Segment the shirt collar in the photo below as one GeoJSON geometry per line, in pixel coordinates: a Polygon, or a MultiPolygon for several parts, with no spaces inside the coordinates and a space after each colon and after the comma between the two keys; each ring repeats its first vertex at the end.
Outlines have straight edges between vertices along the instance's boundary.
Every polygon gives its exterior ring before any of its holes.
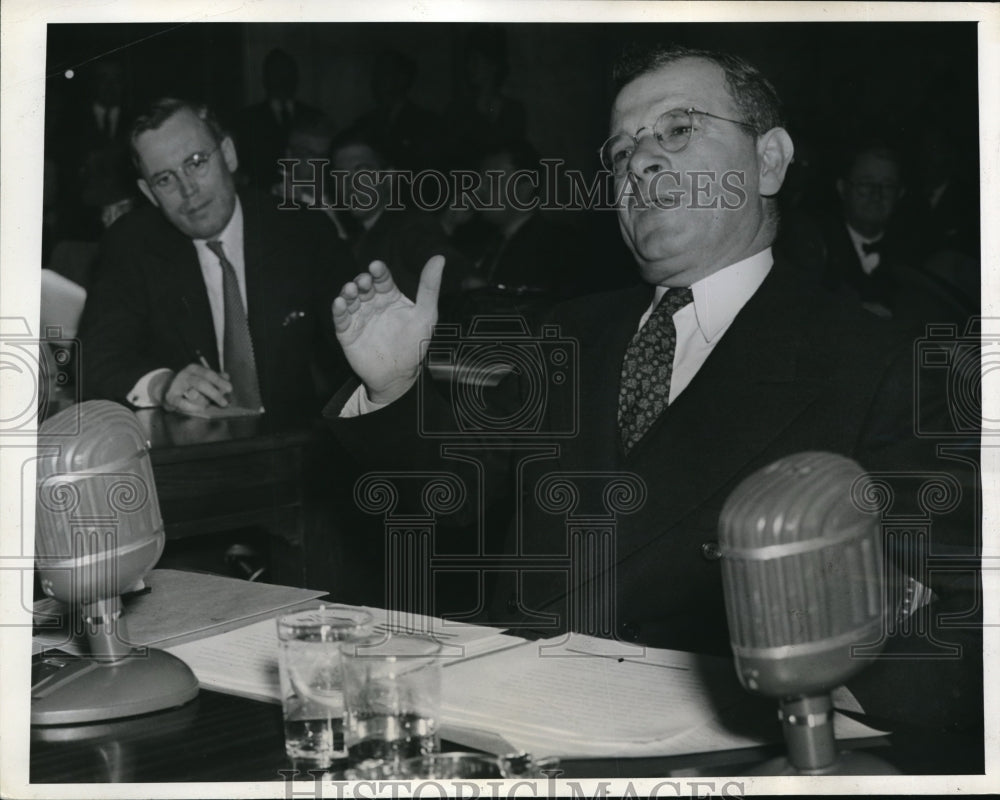
{"type": "Polygon", "coordinates": [[[849,223],[845,223],[849,234],[854,244],[856,249],[860,249],[862,244],[871,244],[879,241],[883,238],[884,233],[874,237],[868,237],[864,236],[853,228],[849,223]]]}
{"type": "MultiPolygon", "coordinates": [[[[769,247],[749,257],[710,274],[691,285],[697,324],[706,342],[710,342],[725,331],[745,304],[756,291],[769,273],[773,263],[772,251],[769,247]]],[[[657,286],[654,300],[658,303],[669,287],[657,286]]]]}

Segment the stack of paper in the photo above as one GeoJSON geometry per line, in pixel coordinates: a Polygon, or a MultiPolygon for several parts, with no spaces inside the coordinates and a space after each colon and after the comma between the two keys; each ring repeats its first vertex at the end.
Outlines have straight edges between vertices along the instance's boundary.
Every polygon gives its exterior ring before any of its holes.
{"type": "MultiPolygon", "coordinates": [[[[274,702],[280,702],[277,659],[278,641],[274,619],[266,619],[248,626],[165,649],[185,661],[191,668],[203,688],[274,702]]],[[[446,665],[484,653],[511,647],[523,643],[522,639],[506,636],[498,629],[450,622],[435,618],[401,614],[368,608],[374,618],[375,630],[418,634],[432,636],[442,643],[442,656],[446,665]]]]}
{"type": "MultiPolygon", "coordinates": [[[[772,712],[764,717],[759,732],[735,732],[726,724],[727,715],[736,715],[748,696],[739,686],[731,660],[673,651],[635,647],[573,634],[558,646],[538,641],[470,662],[456,664],[447,671],[444,683],[443,718],[448,725],[493,731],[517,749],[537,754],[567,757],[660,756],[753,746],[773,739],[778,732],[772,712]]],[[[880,732],[838,715],[836,729],[839,738],[874,736],[880,732]]]]}
{"type": "MultiPolygon", "coordinates": [[[[156,645],[166,642],[182,642],[231,629],[324,595],[324,591],[245,581],[218,575],[157,568],[143,579],[149,592],[124,598],[125,641],[135,646],[156,645]]],[[[75,654],[86,653],[86,643],[76,639],[72,615],[79,612],[51,598],[43,598],[34,603],[34,620],[33,653],[52,647],[75,654]]]]}

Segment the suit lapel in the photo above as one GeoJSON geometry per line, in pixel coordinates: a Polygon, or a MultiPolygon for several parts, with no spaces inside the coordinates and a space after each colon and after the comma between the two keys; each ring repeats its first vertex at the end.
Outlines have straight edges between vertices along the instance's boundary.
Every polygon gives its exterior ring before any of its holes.
{"type": "Polygon", "coordinates": [[[576,397],[579,407],[575,409],[560,408],[555,411],[564,420],[569,412],[578,414],[581,435],[565,446],[567,450],[573,449],[574,453],[568,459],[571,463],[600,465],[604,468],[614,469],[619,467],[624,458],[617,422],[618,397],[623,355],[628,343],[636,332],[640,318],[653,299],[652,286],[640,285],[621,294],[614,295],[615,306],[607,309],[606,324],[596,324],[594,319],[582,319],[582,328],[578,335],[580,387],[576,397]]]}
{"type": "Polygon", "coordinates": [[[643,517],[656,520],[656,530],[644,530],[634,541],[620,542],[619,560],[659,536],[725,486],[777,438],[820,394],[820,384],[801,379],[797,363],[803,356],[791,319],[795,315],[782,288],[777,263],[763,286],[747,304],[685,390],[664,413],[624,461],[625,468],[656,479],[656,488],[651,487],[643,517]]]}
{"type": "Polygon", "coordinates": [[[181,336],[185,348],[189,350],[188,358],[194,363],[199,355],[203,356],[215,370],[219,368],[218,350],[213,319],[203,276],[194,243],[170,226],[155,257],[160,262],[158,267],[167,277],[161,285],[176,287],[181,336]]]}
{"type": "Polygon", "coordinates": [[[241,195],[243,214],[244,265],[246,285],[248,320],[260,385],[262,389],[271,384],[266,376],[272,363],[266,313],[268,307],[282,307],[272,294],[276,288],[269,285],[269,273],[264,267],[271,257],[270,250],[273,244],[268,238],[264,221],[260,219],[260,208],[251,196],[241,195]]]}

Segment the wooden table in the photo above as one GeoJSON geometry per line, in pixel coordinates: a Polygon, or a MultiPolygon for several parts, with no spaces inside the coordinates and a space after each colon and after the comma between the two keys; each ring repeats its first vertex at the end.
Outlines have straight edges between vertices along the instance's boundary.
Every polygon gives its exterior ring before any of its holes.
{"type": "MultiPolygon", "coordinates": [[[[61,726],[31,729],[31,783],[185,782],[244,781],[281,782],[295,767],[285,756],[280,706],[202,690],[196,699],[179,708],[127,720],[82,726],[61,726]]],[[[755,765],[784,751],[780,745],[684,756],[629,759],[616,758],[569,760],[561,762],[562,778],[612,778],[665,777],[728,776],[744,774],[755,765]]],[[[906,774],[974,774],[983,770],[983,741],[932,732],[896,733],[889,737],[851,741],[848,746],[874,754],[906,774]]],[[[297,780],[310,780],[305,774],[297,780]]]]}
{"type": "Polygon", "coordinates": [[[316,442],[316,430],[307,426],[277,426],[265,417],[210,420],[184,417],[157,409],[137,410],[136,416],[151,444],[151,459],[167,540],[175,540],[250,527],[262,529],[269,535],[269,581],[296,586],[313,586],[321,578],[308,566],[316,561],[309,557],[307,534],[316,516],[309,486],[316,473],[311,466],[310,450],[316,442]]]}

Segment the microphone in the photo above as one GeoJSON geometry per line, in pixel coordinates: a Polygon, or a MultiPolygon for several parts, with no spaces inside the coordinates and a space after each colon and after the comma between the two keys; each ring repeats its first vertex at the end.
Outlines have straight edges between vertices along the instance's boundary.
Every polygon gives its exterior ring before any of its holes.
{"type": "Polygon", "coordinates": [[[852,657],[852,646],[880,641],[884,615],[882,550],[877,517],[852,503],[852,487],[865,473],[855,461],[831,453],[806,452],[780,459],[746,478],[728,497],[720,516],[719,537],[724,595],[732,649],[740,682],[749,691],[779,699],[779,713],[789,757],[765,764],[759,774],[891,774],[896,771],[876,758],[859,753],[837,754],[830,692],[865,667],[865,661],[852,657]]]}
{"type": "Polygon", "coordinates": [[[136,585],[158,560],[166,542],[146,440],[132,412],[111,401],[91,401],[68,408],[45,421],[39,428],[36,486],[36,567],[44,593],[71,606],[75,623],[82,626],[91,651],[91,658],[45,658],[37,666],[32,688],[32,725],[70,724],[135,715],[183,704],[197,695],[197,681],[186,663],[164,651],[129,646],[120,595],[136,585]]]}

